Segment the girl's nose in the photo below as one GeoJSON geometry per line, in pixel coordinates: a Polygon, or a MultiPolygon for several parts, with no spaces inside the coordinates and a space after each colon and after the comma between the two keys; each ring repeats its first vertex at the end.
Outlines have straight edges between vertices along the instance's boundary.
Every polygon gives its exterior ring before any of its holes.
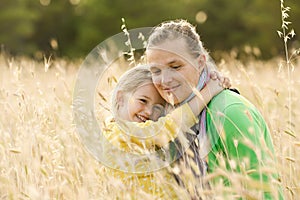
{"type": "Polygon", "coordinates": [[[144,112],[147,116],[148,117],[150,117],[152,113],[152,106],[151,105],[147,105],[146,107],[145,105],[144,112]]]}

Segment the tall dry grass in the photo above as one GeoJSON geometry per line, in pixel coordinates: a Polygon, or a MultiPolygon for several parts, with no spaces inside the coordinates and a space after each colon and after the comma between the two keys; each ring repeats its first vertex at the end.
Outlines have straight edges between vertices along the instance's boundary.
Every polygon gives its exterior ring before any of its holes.
{"type": "MultiPolygon", "coordinates": [[[[95,160],[85,149],[78,137],[72,119],[72,92],[80,62],[69,62],[64,60],[48,61],[41,63],[25,58],[14,58],[4,55],[0,55],[0,111],[0,199],[128,199],[126,191],[130,190],[129,186],[122,184],[119,180],[109,177],[105,174],[103,165],[95,160]]],[[[266,62],[252,59],[246,65],[230,56],[225,57],[218,65],[221,71],[231,78],[233,86],[237,87],[241,93],[253,102],[263,114],[270,128],[278,161],[278,170],[281,176],[282,185],[286,199],[296,199],[300,194],[300,141],[299,137],[300,111],[300,96],[298,92],[300,88],[300,62],[294,61],[295,69],[289,76],[284,68],[279,71],[279,58],[266,62]],[[288,99],[288,84],[291,88],[291,118],[288,99]],[[290,130],[289,126],[293,126],[293,131],[290,130]]],[[[137,193],[137,199],[141,198],[146,199],[143,195],[137,193]]],[[[239,190],[239,188],[232,188],[232,190],[239,190]]],[[[222,199],[221,195],[217,196],[222,199]]]]}

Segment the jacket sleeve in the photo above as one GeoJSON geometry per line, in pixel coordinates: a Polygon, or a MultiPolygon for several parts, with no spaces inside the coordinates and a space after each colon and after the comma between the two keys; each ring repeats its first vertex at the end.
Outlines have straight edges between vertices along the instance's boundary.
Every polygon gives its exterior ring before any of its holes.
{"type": "Polygon", "coordinates": [[[187,131],[196,123],[198,119],[194,115],[191,109],[188,104],[183,104],[185,105],[179,107],[174,110],[169,114],[161,118],[157,121],[148,120],[144,123],[131,122],[127,121],[123,121],[120,123],[116,124],[121,132],[123,132],[122,137],[119,136],[120,142],[124,142],[133,144],[143,148],[152,148],[155,146],[163,146],[167,144],[176,137],[180,133],[187,131]]]}
{"type": "MultiPolygon", "coordinates": [[[[276,177],[275,156],[271,137],[266,124],[260,113],[255,108],[247,106],[241,103],[239,104],[232,104],[225,109],[223,115],[224,119],[220,127],[223,127],[219,131],[219,135],[221,143],[223,155],[225,158],[226,167],[228,172],[237,172],[238,176],[243,183],[243,186],[250,190],[263,191],[262,196],[266,199],[273,199],[272,196],[278,196],[273,194],[274,193],[278,192],[278,188],[273,187],[272,179],[276,177]]],[[[230,180],[230,177],[225,178],[232,184],[234,180],[230,180]]]]}

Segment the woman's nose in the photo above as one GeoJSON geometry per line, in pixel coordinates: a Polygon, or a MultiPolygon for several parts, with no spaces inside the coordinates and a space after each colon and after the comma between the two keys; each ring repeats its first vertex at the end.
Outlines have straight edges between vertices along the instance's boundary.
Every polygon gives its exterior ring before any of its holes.
{"type": "Polygon", "coordinates": [[[167,70],[166,70],[162,72],[161,77],[161,83],[166,83],[171,82],[172,78],[172,72],[171,72],[167,70]]]}

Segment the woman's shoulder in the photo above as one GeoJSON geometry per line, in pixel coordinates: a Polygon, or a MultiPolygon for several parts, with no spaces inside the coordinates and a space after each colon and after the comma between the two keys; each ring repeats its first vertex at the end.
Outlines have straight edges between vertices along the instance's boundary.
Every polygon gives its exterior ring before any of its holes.
{"type": "Polygon", "coordinates": [[[247,113],[251,113],[251,115],[256,116],[260,118],[262,118],[260,113],[256,106],[243,96],[237,93],[230,90],[224,90],[212,99],[208,106],[209,112],[210,110],[209,115],[215,116],[215,117],[220,115],[221,114],[226,114],[226,116],[236,116],[240,113],[244,113],[247,109],[247,113]]]}
{"type": "Polygon", "coordinates": [[[227,105],[241,102],[241,101],[243,97],[239,94],[230,90],[226,89],[221,92],[212,99],[209,104],[208,107],[214,107],[216,106],[220,107],[227,106],[227,105]]]}
{"type": "Polygon", "coordinates": [[[208,106],[209,109],[214,110],[223,111],[229,107],[236,105],[237,105],[240,107],[245,107],[254,108],[253,104],[238,92],[227,89],[221,92],[212,99],[208,106]]]}

